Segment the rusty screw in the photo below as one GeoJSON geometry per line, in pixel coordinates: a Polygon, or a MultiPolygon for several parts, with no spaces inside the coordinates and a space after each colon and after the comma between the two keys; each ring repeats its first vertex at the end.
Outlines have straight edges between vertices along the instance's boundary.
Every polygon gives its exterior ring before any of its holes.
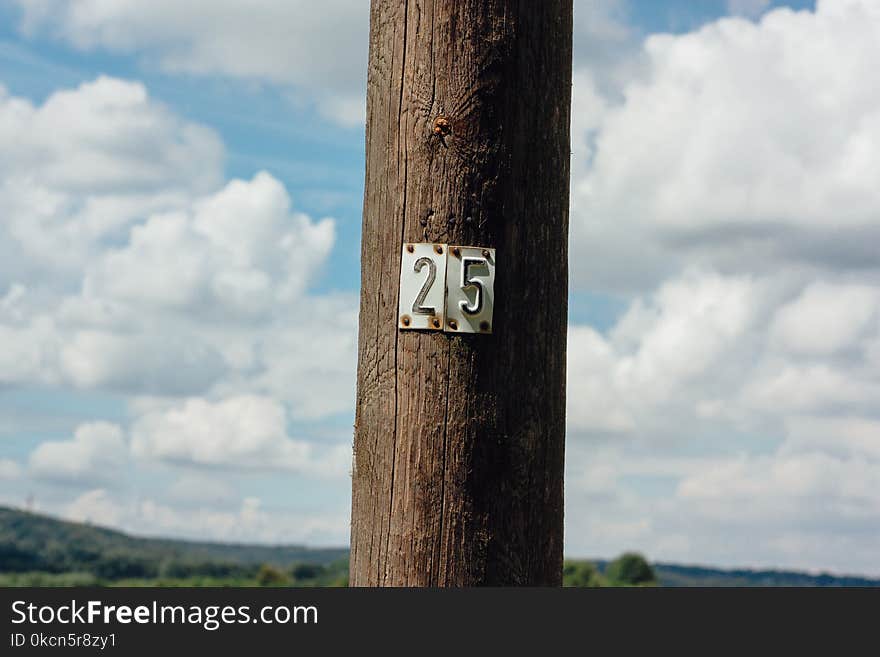
{"type": "Polygon", "coordinates": [[[482,256],[487,259],[490,257],[490,251],[487,249],[483,249],[482,252],[482,256]]]}
{"type": "Polygon", "coordinates": [[[410,325],[411,321],[410,317],[406,315],[405,315],[401,317],[401,322],[403,326],[407,327],[410,325]]]}
{"type": "Polygon", "coordinates": [[[443,253],[443,249],[441,245],[436,245],[435,244],[434,249],[437,254],[441,254],[443,253]]]}
{"type": "Polygon", "coordinates": [[[454,256],[459,258],[461,254],[460,249],[460,248],[456,246],[457,247],[452,247],[451,251],[454,256]]]}
{"type": "Polygon", "coordinates": [[[442,138],[452,133],[452,125],[447,116],[441,114],[436,117],[433,123],[433,133],[442,138]]]}
{"type": "Polygon", "coordinates": [[[448,323],[450,328],[453,330],[457,330],[458,326],[456,320],[452,319],[450,319],[448,323]]]}
{"type": "Polygon", "coordinates": [[[414,251],[414,247],[412,244],[408,244],[406,245],[406,249],[409,253],[413,253],[414,251]]]}
{"type": "Polygon", "coordinates": [[[433,328],[438,329],[440,328],[441,324],[439,319],[435,317],[430,321],[433,327],[433,328]]]}
{"type": "Polygon", "coordinates": [[[480,324],[480,330],[484,332],[485,332],[489,331],[490,327],[490,325],[488,321],[482,321],[480,324]]]}

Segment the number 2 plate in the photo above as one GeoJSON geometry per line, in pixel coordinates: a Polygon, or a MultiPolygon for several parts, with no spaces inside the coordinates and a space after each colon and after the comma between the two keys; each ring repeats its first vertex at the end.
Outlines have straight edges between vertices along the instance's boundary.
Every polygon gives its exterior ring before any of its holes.
{"type": "Polygon", "coordinates": [[[492,333],[494,301],[495,250],[487,248],[424,243],[404,244],[401,263],[398,322],[399,329],[441,330],[456,333],[492,333]]]}
{"type": "Polygon", "coordinates": [[[404,245],[402,256],[399,298],[398,326],[402,329],[442,330],[445,324],[446,244],[421,243],[404,245]]]}

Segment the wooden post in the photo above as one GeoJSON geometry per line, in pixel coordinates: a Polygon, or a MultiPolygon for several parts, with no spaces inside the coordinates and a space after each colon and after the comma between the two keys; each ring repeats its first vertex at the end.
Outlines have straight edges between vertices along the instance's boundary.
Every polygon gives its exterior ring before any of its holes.
{"type": "Polygon", "coordinates": [[[368,83],[357,407],[354,456],[350,579],[353,586],[560,585],[562,567],[570,124],[572,0],[372,0],[368,83]],[[403,242],[435,242],[497,248],[493,331],[492,335],[398,330],[398,292],[403,242]]]}

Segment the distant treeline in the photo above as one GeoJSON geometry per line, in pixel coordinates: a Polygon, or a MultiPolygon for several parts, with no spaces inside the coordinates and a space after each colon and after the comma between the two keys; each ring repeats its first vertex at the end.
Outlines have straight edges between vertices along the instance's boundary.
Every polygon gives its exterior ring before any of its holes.
{"type": "MultiPolygon", "coordinates": [[[[348,584],[348,549],[312,549],[301,546],[268,546],[196,542],[162,539],[136,538],[120,532],[80,523],[72,523],[41,515],[0,507],[0,586],[94,586],[98,585],[191,586],[343,586],[348,584]]],[[[599,560],[572,560],[565,563],[564,584],[570,586],[879,586],[880,580],[778,571],[723,570],[701,567],[649,563],[640,554],[627,553],[610,562],[599,560]]]]}
{"type": "Polygon", "coordinates": [[[149,580],[167,585],[275,585],[286,583],[301,585],[327,585],[347,583],[348,550],[344,549],[312,549],[301,546],[264,546],[210,543],[132,537],[124,533],[80,523],[67,522],[41,515],[0,507],[0,585],[94,585],[118,583],[133,584],[149,580]]]}

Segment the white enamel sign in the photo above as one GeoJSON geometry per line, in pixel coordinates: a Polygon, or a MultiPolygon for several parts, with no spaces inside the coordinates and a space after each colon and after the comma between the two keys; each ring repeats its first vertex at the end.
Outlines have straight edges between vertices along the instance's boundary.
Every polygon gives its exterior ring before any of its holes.
{"type": "Polygon", "coordinates": [[[441,244],[422,244],[410,243],[404,245],[401,262],[398,322],[399,329],[441,330],[454,333],[492,333],[493,324],[495,265],[495,249],[441,244]]]}
{"type": "Polygon", "coordinates": [[[451,246],[447,259],[446,330],[461,333],[492,333],[494,301],[495,250],[477,247],[451,246]]]}
{"type": "Polygon", "coordinates": [[[419,244],[405,244],[402,252],[399,301],[398,326],[403,329],[442,330],[445,323],[446,244],[439,244],[423,243],[419,244]]]}

